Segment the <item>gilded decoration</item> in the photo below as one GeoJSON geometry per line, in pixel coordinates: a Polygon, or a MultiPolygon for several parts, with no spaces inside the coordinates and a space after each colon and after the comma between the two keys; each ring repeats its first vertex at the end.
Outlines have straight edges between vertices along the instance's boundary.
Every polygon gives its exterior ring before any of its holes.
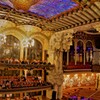
{"type": "Polygon", "coordinates": [[[41,0],[10,0],[14,7],[18,10],[22,10],[26,11],[30,9],[29,8],[33,5],[34,5],[40,1],[41,0]]]}

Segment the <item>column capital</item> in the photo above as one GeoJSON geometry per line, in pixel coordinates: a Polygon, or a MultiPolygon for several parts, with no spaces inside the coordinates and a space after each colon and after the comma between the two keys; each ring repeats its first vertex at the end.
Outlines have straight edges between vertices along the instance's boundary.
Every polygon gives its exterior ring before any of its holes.
{"type": "Polygon", "coordinates": [[[63,49],[67,51],[70,47],[70,45],[72,45],[73,31],[74,30],[66,30],[64,31],[56,32],[51,36],[50,43],[50,48],[53,50],[58,50],[62,51],[63,49]]]}
{"type": "Polygon", "coordinates": [[[57,84],[55,85],[60,86],[63,84],[64,80],[63,71],[61,70],[56,71],[55,69],[51,71],[49,71],[48,81],[52,83],[53,85],[57,84]]]}

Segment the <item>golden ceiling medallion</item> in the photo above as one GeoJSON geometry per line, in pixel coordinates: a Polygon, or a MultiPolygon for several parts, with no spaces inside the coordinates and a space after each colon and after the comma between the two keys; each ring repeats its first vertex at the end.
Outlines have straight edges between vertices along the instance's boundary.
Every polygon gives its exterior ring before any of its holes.
{"type": "Polygon", "coordinates": [[[40,1],[41,0],[10,0],[13,4],[14,7],[18,10],[22,10],[26,11],[30,9],[29,8],[33,5],[34,5],[40,1]]]}

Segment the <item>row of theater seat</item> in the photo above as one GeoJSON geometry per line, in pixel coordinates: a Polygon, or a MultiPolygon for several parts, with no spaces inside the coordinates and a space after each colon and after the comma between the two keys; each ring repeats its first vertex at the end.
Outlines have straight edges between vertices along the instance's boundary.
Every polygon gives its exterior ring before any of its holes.
{"type": "Polygon", "coordinates": [[[65,69],[91,69],[91,65],[69,65],[67,66],[62,67],[65,69]]]}
{"type": "Polygon", "coordinates": [[[47,86],[51,84],[45,81],[41,80],[41,78],[35,77],[28,78],[22,77],[24,78],[17,78],[13,79],[15,78],[11,79],[3,79],[5,80],[1,79],[3,80],[0,79],[0,83],[1,89],[6,89],[17,88],[30,87],[34,87],[43,86],[47,86]]]}

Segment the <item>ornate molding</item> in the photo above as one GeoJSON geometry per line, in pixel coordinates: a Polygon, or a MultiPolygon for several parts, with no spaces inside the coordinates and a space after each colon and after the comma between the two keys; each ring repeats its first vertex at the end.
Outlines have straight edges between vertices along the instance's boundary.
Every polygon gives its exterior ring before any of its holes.
{"type": "Polygon", "coordinates": [[[85,25],[80,26],[73,28],[75,34],[77,31],[86,31],[93,28],[96,28],[97,25],[100,25],[100,22],[96,22],[92,23],[85,25]]]}
{"type": "Polygon", "coordinates": [[[19,12],[14,9],[4,6],[0,5],[0,18],[3,19],[11,21],[17,24],[17,25],[21,24],[19,25],[27,25],[25,24],[37,26],[41,28],[44,26],[42,25],[44,24],[40,23],[46,20],[42,17],[35,15],[31,13],[27,13],[29,12],[25,13],[19,12]]]}

